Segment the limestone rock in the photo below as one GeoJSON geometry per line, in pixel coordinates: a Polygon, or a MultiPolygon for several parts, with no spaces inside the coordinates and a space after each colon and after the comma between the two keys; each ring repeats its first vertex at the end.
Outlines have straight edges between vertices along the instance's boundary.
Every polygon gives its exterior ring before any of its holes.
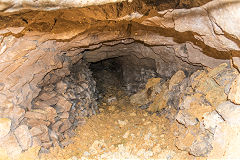
{"type": "Polygon", "coordinates": [[[231,87],[230,91],[228,95],[228,99],[232,102],[236,104],[240,104],[240,75],[238,75],[238,76],[234,81],[231,86],[231,87]]]}
{"type": "Polygon", "coordinates": [[[61,133],[69,129],[72,125],[72,123],[67,119],[68,120],[64,120],[63,123],[59,129],[59,133],[60,131],[61,133]]]}
{"type": "Polygon", "coordinates": [[[216,109],[217,111],[226,122],[231,125],[239,125],[240,121],[240,105],[236,105],[228,101],[221,103],[216,109]]]}
{"type": "Polygon", "coordinates": [[[48,120],[47,119],[46,115],[45,115],[42,113],[40,112],[42,111],[38,112],[40,110],[33,110],[31,111],[26,112],[25,117],[31,119],[48,120]]]}
{"type": "Polygon", "coordinates": [[[56,92],[45,92],[41,94],[37,97],[41,100],[44,101],[46,101],[56,96],[56,92]]]}
{"type": "Polygon", "coordinates": [[[176,85],[177,85],[181,82],[182,82],[185,77],[186,77],[184,72],[181,70],[179,70],[179,71],[175,73],[172,77],[169,82],[169,90],[173,90],[171,89],[176,85]]]}
{"type": "Polygon", "coordinates": [[[186,111],[182,110],[180,110],[177,115],[176,118],[177,121],[182,124],[186,126],[186,127],[189,126],[196,125],[198,123],[198,119],[197,121],[196,117],[193,116],[186,111]]]}
{"type": "Polygon", "coordinates": [[[130,99],[131,104],[137,105],[138,106],[145,104],[148,102],[147,98],[147,94],[146,90],[143,90],[131,96],[130,99]]]}
{"type": "Polygon", "coordinates": [[[219,123],[220,123],[224,121],[220,115],[215,111],[211,112],[209,112],[204,114],[203,116],[204,118],[202,122],[204,126],[204,128],[208,130],[213,134],[214,134],[215,130],[219,123]]]}
{"type": "Polygon", "coordinates": [[[67,84],[62,81],[61,81],[56,84],[56,88],[58,93],[62,93],[62,94],[66,92],[67,86],[67,84]]]}
{"type": "Polygon", "coordinates": [[[49,134],[49,130],[47,126],[43,125],[41,125],[39,126],[42,132],[42,134],[36,136],[41,140],[42,144],[43,143],[51,141],[50,140],[49,134]]]}
{"type": "Polygon", "coordinates": [[[212,149],[211,142],[211,138],[210,136],[212,135],[201,134],[197,136],[195,140],[192,144],[190,148],[190,152],[189,153],[195,156],[206,156],[212,149]]]}
{"type": "Polygon", "coordinates": [[[216,129],[214,136],[213,145],[212,143],[213,149],[210,154],[209,153],[208,159],[238,159],[240,156],[239,148],[240,138],[239,131],[240,133],[240,127],[239,125],[235,126],[234,127],[227,124],[227,122],[222,122],[224,123],[220,123],[216,129]]]}
{"type": "Polygon", "coordinates": [[[74,142],[70,139],[66,139],[62,141],[61,142],[61,146],[64,147],[68,145],[73,143],[74,142]]]}
{"type": "Polygon", "coordinates": [[[42,143],[42,147],[46,149],[49,149],[53,144],[53,142],[44,142],[46,143],[42,143]]]}
{"type": "Polygon", "coordinates": [[[2,138],[6,136],[10,131],[11,127],[11,120],[7,118],[0,118],[0,138],[2,138]]]}
{"type": "Polygon", "coordinates": [[[27,119],[26,122],[27,125],[31,127],[42,125],[44,125],[48,126],[52,123],[51,122],[38,119],[27,119]]]}
{"type": "Polygon", "coordinates": [[[66,112],[70,110],[72,106],[72,104],[63,97],[61,96],[59,96],[59,100],[57,104],[57,106],[61,107],[63,111],[67,111],[66,112]]]}
{"type": "Polygon", "coordinates": [[[63,123],[62,121],[58,121],[52,125],[52,127],[53,131],[58,132],[60,127],[63,123]]]}
{"type": "Polygon", "coordinates": [[[34,126],[36,127],[32,127],[30,130],[30,132],[32,136],[36,136],[41,134],[44,132],[42,131],[40,126],[34,126]]]}
{"type": "Polygon", "coordinates": [[[62,112],[64,113],[60,114],[59,118],[64,119],[70,118],[69,117],[69,113],[67,112],[62,112]]]}
{"type": "Polygon", "coordinates": [[[211,105],[216,107],[217,106],[224,101],[228,100],[227,99],[227,96],[224,91],[224,88],[222,87],[217,87],[219,88],[214,88],[208,92],[206,94],[206,99],[209,101],[211,105]]]}
{"type": "Polygon", "coordinates": [[[53,122],[55,122],[55,118],[57,115],[56,110],[52,107],[45,103],[40,101],[39,101],[35,103],[35,107],[39,109],[40,110],[42,110],[48,121],[53,122]]]}
{"type": "Polygon", "coordinates": [[[18,141],[20,146],[21,146],[22,150],[26,150],[32,146],[32,137],[30,132],[28,128],[28,126],[24,125],[22,125],[17,128],[16,129],[14,132],[15,136],[16,136],[17,140],[18,141]]]}
{"type": "Polygon", "coordinates": [[[18,142],[14,134],[12,133],[9,134],[5,137],[0,139],[0,147],[4,149],[11,158],[16,158],[14,157],[18,155],[22,152],[22,148],[20,147],[18,142]]]}
{"type": "Polygon", "coordinates": [[[19,106],[15,106],[8,111],[9,113],[9,117],[12,121],[12,128],[15,129],[19,124],[22,120],[24,118],[25,110],[19,107],[19,106]]]}

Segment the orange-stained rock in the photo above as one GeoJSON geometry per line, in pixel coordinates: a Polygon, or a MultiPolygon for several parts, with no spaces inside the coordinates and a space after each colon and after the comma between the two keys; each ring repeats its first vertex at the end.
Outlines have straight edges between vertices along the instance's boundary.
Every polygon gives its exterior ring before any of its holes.
{"type": "Polygon", "coordinates": [[[228,99],[232,102],[236,104],[240,104],[240,75],[238,75],[238,76],[234,81],[231,86],[231,87],[230,91],[228,95],[228,99]]]}

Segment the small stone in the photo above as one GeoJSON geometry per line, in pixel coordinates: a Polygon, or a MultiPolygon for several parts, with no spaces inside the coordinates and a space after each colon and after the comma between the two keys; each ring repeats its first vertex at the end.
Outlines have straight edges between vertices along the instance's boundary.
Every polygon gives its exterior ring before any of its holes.
{"type": "Polygon", "coordinates": [[[66,140],[61,141],[61,146],[64,147],[70,144],[73,144],[73,141],[69,139],[64,139],[66,140]]]}
{"type": "Polygon", "coordinates": [[[33,111],[28,111],[27,113],[26,111],[25,117],[30,119],[34,119],[47,120],[47,117],[43,114],[36,111],[35,112],[33,111]]]}
{"type": "Polygon", "coordinates": [[[136,114],[135,112],[131,112],[133,113],[129,113],[131,114],[129,115],[133,117],[137,115],[136,114]]]}
{"type": "Polygon", "coordinates": [[[128,137],[130,133],[129,129],[126,133],[125,131],[125,135],[124,133],[123,138],[126,138],[124,139],[128,138],[128,137]]]}
{"type": "Polygon", "coordinates": [[[52,125],[52,127],[53,131],[58,132],[60,127],[63,123],[62,121],[57,121],[56,123],[52,125]]]}
{"type": "Polygon", "coordinates": [[[195,156],[206,156],[212,149],[211,142],[210,144],[211,139],[210,137],[202,134],[198,135],[198,136],[192,144],[190,148],[190,149],[189,153],[195,156]]]}
{"type": "Polygon", "coordinates": [[[74,157],[71,157],[71,160],[79,160],[76,156],[72,156],[74,157]]]}
{"type": "Polygon", "coordinates": [[[140,149],[137,153],[138,157],[139,156],[143,155],[146,151],[145,149],[140,149]]]}
{"type": "Polygon", "coordinates": [[[143,114],[144,117],[147,117],[148,115],[147,111],[146,113],[143,114]]]}
{"type": "Polygon", "coordinates": [[[114,106],[109,106],[108,109],[110,111],[115,111],[116,109],[116,107],[114,106]]]}
{"type": "Polygon", "coordinates": [[[2,138],[6,136],[10,131],[11,125],[11,120],[7,118],[0,118],[0,138],[2,138]]]}
{"type": "Polygon", "coordinates": [[[61,133],[69,129],[72,125],[72,123],[67,119],[68,120],[64,120],[62,125],[59,130],[60,133],[61,131],[61,133]]]}
{"type": "Polygon", "coordinates": [[[44,114],[45,115],[46,115],[48,121],[53,122],[55,122],[55,118],[57,115],[56,110],[52,107],[45,103],[40,101],[39,101],[35,103],[36,106],[35,107],[42,111],[44,114]]]}
{"type": "Polygon", "coordinates": [[[118,120],[118,125],[119,123],[120,127],[124,127],[126,124],[127,126],[128,120],[123,120],[125,121],[118,120]]]}
{"type": "Polygon", "coordinates": [[[152,123],[149,121],[147,121],[142,124],[144,125],[148,125],[152,123]]]}
{"type": "Polygon", "coordinates": [[[197,124],[198,122],[198,120],[186,111],[184,110],[180,110],[177,115],[176,118],[177,121],[182,124],[186,126],[186,127],[188,126],[192,126],[197,124]]]}
{"type": "Polygon", "coordinates": [[[180,70],[174,74],[171,78],[169,82],[169,90],[170,90],[175,86],[179,84],[181,82],[182,82],[185,77],[186,77],[184,72],[181,70],[180,70]]]}
{"type": "Polygon", "coordinates": [[[38,99],[45,101],[46,101],[56,96],[56,92],[45,92],[37,97],[40,98],[38,99]]]}
{"type": "Polygon", "coordinates": [[[26,150],[32,146],[32,137],[30,132],[28,128],[28,126],[24,125],[22,125],[18,127],[14,132],[15,135],[22,149],[22,150],[26,150]]]}
{"type": "Polygon", "coordinates": [[[57,83],[56,86],[57,92],[62,94],[66,92],[67,86],[67,84],[62,81],[61,81],[57,83]]]}
{"type": "Polygon", "coordinates": [[[47,126],[43,125],[40,126],[43,133],[37,136],[41,141],[41,142],[45,143],[43,142],[49,142],[50,140],[49,134],[49,130],[47,126]]]}
{"type": "Polygon", "coordinates": [[[92,155],[88,152],[86,151],[82,154],[85,156],[89,156],[92,155]]]}
{"type": "Polygon", "coordinates": [[[27,125],[31,127],[42,125],[50,126],[48,125],[52,124],[48,121],[41,120],[37,119],[28,119],[27,121],[27,125]]]}
{"type": "Polygon", "coordinates": [[[42,147],[46,149],[49,149],[51,146],[52,148],[53,142],[44,142],[46,143],[42,143],[42,147]]]}
{"type": "Polygon", "coordinates": [[[209,102],[210,102],[212,106],[217,106],[224,101],[228,100],[227,99],[227,96],[224,92],[224,88],[222,88],[218,87],[220,88],[215,88],[211,90],[207,93],[206,94],[206,98],[208,101],[209,102]]]}
{"type": "Polygon", "coordinates": [[[43,102],[50,106],[55,105],[57,104],[58,100],[58,98],[56,97],[52,97],[54,98],[49,99],[43,102]]]}
{"type": "Polygon", "coordinates": [[[50,130],[50,131],[49,135],[53,143],[54,148],[55,147],[59,146],[58,136],[57,135],[54,131],[50,130]]]}
{"type": "Polygon", "coordinates": [[[70,110],[72,106],[72,104],[63,97],[61,96],[59,96],[59,100],[57,104],[57,106],[64,108],[63,109],[63,111],[67,112],[70,111],[70,110]]]}
{"type": "Polygon", "coordinates": [[[32,127],[30,130],[31,135],[34,136],[35,136],[39,135],[43,133],[39,126],[35,126],[36,127],[32,127]]]}
{"type": "Polygon", "coordinates": [[[104,112],[104,109],[103,108],[99,108],[99,112],[104,112]]]}
{"type": "Polygon", "coordinates": [[[40,138],[34,137],[32,139],[32,147],[41,146],[42,143],[41,142],[39,139],[40,138]]]}
{"type": "Polygon", "coordinates": [[[111,97],[107,99],[108,104],[109,103],[112,103],[118,100],[117,99],[116,97],[111,97]]]}
{"type": "Polygon", "coordinates": [[[69,117],[69,113],[67,112],[63,112],[59,117],[59,118],[64,119],[70,118],[69,117]]]}
{"type": "Polygon", "coordinates": [[[105,144],[104,140],[95,140],[89,149],[89,152],[92,154],[97,154],[102,151],[106,148],[106,144],[105,144]]]}

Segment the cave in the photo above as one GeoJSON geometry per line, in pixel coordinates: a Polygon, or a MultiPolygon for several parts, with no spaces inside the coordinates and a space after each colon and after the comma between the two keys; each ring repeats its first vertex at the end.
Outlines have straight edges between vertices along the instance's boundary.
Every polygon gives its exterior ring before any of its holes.
{"type": "Polygon", "coordinates": [[[239,159],[240,129],[240,78],[239,74],[240,60],[240,34],[239,30],[240,12],[240,2],[236,0],[120,0],[79,1],[21,0],[16,1],[0,0],[0,143],[0,159],[136,159],[239,159]]]}

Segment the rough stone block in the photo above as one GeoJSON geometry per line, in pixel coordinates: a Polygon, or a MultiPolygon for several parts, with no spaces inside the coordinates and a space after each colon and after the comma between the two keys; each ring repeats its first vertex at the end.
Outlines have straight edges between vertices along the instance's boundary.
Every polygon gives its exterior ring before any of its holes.
{"type": "Polygon", "coordinates": [[[15,156],[19,155],[22,151],[22,149],[19,144],[14,134],[13,133],[9,133],[8,135],[1,139],[0,140],[0,147],[4,149],[10,157],[15,158],[15,156]]]}
{"type": "Polygon", "coordinates": [[[10,131],[11,127],[11,120],[7,118],[0,118],[0,138],[2,138],[6,136],[10,131]]]}
{"type": "Polygon", "coordinates": [[[32,137],[30,132],[28,128],[28,126],[24,125],[22,125],[17,128],[16,129],[14,132],[15,136],[16,136],[17,140],[18,141],[20,146],[21,146],[22,150],[26,150],[32,146],[32,137]]]}

